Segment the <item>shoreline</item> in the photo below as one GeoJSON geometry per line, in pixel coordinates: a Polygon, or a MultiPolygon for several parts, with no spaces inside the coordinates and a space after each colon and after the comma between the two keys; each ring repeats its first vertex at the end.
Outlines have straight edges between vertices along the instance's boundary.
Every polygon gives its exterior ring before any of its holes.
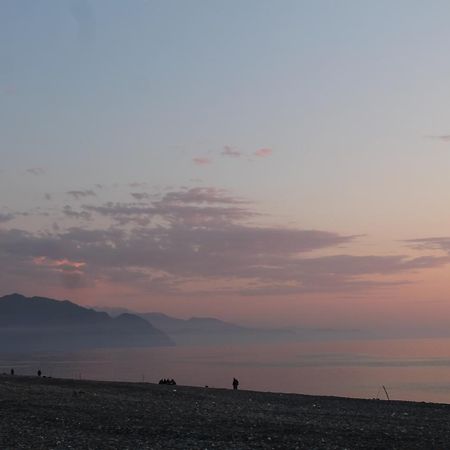
{"type": "MultiPolygon", "coordinates": [[[[158,386],[163,386],[184,389],[193,389],[229,392],[233,391],[232,387],[228,388],[224,387],[209,386],[181,385],[183,384],[168,385],[160,384],[156,382],[148,381],[99,380],[87,378],[56,377],[47,375],[41,375],[43,376],[17,374],[11,375],[7,373],[0,373],[0,382],[5,379],[21,381],[25,381],[42,380],[42,382],[62,384],[69,383],[93,385],[118,386],[135,387],[149,386],[153,387],[158,386]]],[[[429,401],[425,401],[401,399],[374,398],[354,397],[350,397],[335,395],[309,394],[295,392],[273,391],[263,391],[238,388],[239,392],[258,394],[262,394],[286,396],[293,396],[308,397],[316,399],[328,399],[375,402],[404,403],[421,405],[423,404],[450,407],[450,403],[429,401]]]]}
{"type": "Polygon", "coordinates": [[[7,450],[24,449],[214,449],[344,449],[450,449],[450,405],[446,404],[390,400],[377,400],[238,390],[164,385],[134,382],[79,380],[12,375],[0,375],[0,448],[7,450]]]}

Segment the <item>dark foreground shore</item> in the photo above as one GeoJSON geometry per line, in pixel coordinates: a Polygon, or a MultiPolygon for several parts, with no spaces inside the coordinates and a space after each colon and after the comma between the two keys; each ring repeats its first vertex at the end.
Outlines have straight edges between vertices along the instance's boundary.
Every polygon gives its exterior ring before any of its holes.
{"type": "Polygon", "coordinates": [[[391,449],[450,449],[450,405],[391,401],[381,401],[268,393],[146,384],[120,383],[0,376],[0,450],[29,449],[127,449],[131,450],[148,449],[391,449]]]}

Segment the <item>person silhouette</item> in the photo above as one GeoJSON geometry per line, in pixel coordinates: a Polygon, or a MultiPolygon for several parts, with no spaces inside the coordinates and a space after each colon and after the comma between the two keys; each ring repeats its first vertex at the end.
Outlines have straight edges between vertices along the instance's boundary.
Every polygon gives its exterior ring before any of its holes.
{"type": "Polygon", "coordinates": [[[233,389],[233,390],[237,390],[239,385],[239,381],[235,378],[233,378],[233,383],[232,381],[233,389]]]}
{"type": "Polygon", "coordinates": [[[14,369],[12,367],[10,372],[11,376],[13,376],[15,373],[14,369]]]}
{"type": "Polygon", "coordinates": [[[40,369],[37,371],[38,378],[39,377],[41,377],[42,373],[40,369]]]}

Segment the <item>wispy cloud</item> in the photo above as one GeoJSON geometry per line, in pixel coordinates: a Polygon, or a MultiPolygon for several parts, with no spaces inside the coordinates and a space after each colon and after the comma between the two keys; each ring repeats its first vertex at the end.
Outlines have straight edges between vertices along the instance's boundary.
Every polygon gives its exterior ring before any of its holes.
{"type": "Polygon", "coordinates": [[[450,237],[446,236],[442,236],[440,237],[435,237],[423,238],[411,239],[404,241],[413,247],[422,250],[426,249],[431,250],[441,250],[450,254],[450,237]]]}
{"type": "Polygon", "coordinates": [[[226,145],[220,153],[221,156],[234,158],[238,158],[246,156],[248,160],[252,158],[250,157],[264,158],[272,155],[273,151],[272,149],[267,147],[263,148],[260,148],[255,151],[251,152],[247,152],[243,151],[231,146],[226,145]]]}
{"type": "Polygon", "coordinates": [[[226,205],[227,206],[206,205],[178,202],[164,199],[145,206],[127,203],[117,203],[109,202],[103,205],[83,205],[83,209],[91,213],[95,213],[104,217],[108,217],[116,223],[120,225],[133,224],[141,226],[145,226],[162,221],[165,223],[178,223],[189,224],[193,226],[217,226],[220,224],[225,224],[231,221],[238,221],[245,220],[258,215],[257,213],[243,207],[226,205]]]}
{"type": "Polygon", "coordinates": [[[231,195],[227,190],[214,188],[215,187],[196,187],[194,188],[188,188],[183,190],[170,192],[164,195],[162,202],[167,203],[204,203],[239,204],[248,203],[248,202],[231,195]]]}
{"type": "Polygon", "coordinates": [[[268,148],[260,148],[253,153],[253,155],[260,158],[264,158],[272,155],[273,151],[272,149],[268,148]]]}
{"type": "Polygon", "coordinates": [[[145,200],[150,198],[151,197],[149,193],[141,192],[139,193],[131,193],[130,195],[135,199],[139,201],[145,200]]]}
{"type": "Polygon", "coordinates": [[[242,156],[243,154],[243,152],[242,152],[237,149],[227,145],[225,145],[221,153],[221,155],[234,158],[238,158],[242,156]]]}
{"type": "Polygon", "coordinates": [[[90,197],[95,197],[96,195],[96,193],[92,190],[73,190],[66,192],[66,194],[78,200],[83,198],[90,197]]]}
{"type": "Polygon", "coordinates": [[[386,280],[373,279],[372,276],[403,274],[411,271],[441,266],[448,262],[448,258],[433,257],[421,258],[410,258],[403,256],[364,256],[340,255],[311,258],[305,255],[312,250],[334,247],[354,241],[356,237],[315,230],[292,230],[281,228],[265,228],[242,225],[223,224],[219,226],[199,227],[187,223],[177,222],[165,227],[156,226],[124,230],[92,230],[77,228],[54,234],[32,234],[17,230],[0,230],[0,261],[5,263],[6,271],[28,272],[36,277],[45,275],[44,268],[52,272],[57,261],[72,261],[83,262],[83,276],[92,280],[113,278],[120,271],[123,279],[130,276],[135,283],[137,277],[148,288],[159,274],[157,289],[173,293],[184,294],[184,284],[194,280],[209,281],[208,295],[225,292],[245,295],[285,295],[320,292],[350,292],[390,286],[400,283],[386,280]],[[38,267],[39,273],[33,272],[36,257],[51,263],[38,267]]]}
{"type": "Polygon", "coordinates": [[[73,209],[70,205],[65,205],[62,212],[67,217],[72,219],[81,220],[79,219],[84,220],[86,221],[91,220],[91,215],[89,212],[85,211],[77,211],[73,209]]]}
{"type": "MultiPolygon", "coordinates": [[[[208,187],[172,190],[157,198],[152,198],[144,205],[133,202],[110,202],[99,205],[84,204],[77,210],[66,204],[62,212],[66,217],[74,220],[89,221],[89,225],[65,228],[63,221],[52,231],[30,232],[14,229],[0,229],[0,264],[7,269],[0,273],[0,280],[3,286],[13,285],[13,281],[23,276],[27,279],[61,283],[60,267],[65,267],[63,285],[75,287],[95,284],[97,280],[114,283],[127,283],[146,292],[156,292],[171,295],[186,295],[195,291],[199,295],[286,295],[312,293],[356,292],[390,287],[407,282],[409,273],[443,266],[450,261],[449,255],[439,256],[428,254],[417,257],[405,255],[351,255],[351,246],[362,238],[354,235],[343,235],[332,231],[296,229],[280,226],[254,225],[261,213],[254,211],[252,204],[222,189],[208,187]],[[91,229],[98,220],[105,225],[103,229],[91,229]],[[80,263],[84,264],[75,271],[73,266],[80,263]],[[324,249],[327,255],[318,256],[324,249]],[[74,271],[77,277],[67,276],[74,271]],[[392,276],[402,277],[393,280],[392,276]]],[[[410,241],[410,245],[421,245],[424,250],[440,248],[450,253],[450,237],[410,241]]]]}
{"type": "Polygon", "coordinates": [[[207,157],[194,157],[192,160],[195,165],[202,166],[210,165],[212,162],[211,158],[207,157]]]}

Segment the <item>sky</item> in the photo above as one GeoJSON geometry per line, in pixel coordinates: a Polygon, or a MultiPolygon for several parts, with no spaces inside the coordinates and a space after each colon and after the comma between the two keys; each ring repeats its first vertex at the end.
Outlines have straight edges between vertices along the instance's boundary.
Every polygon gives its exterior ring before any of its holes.
{"type": "Polygon", "coordinates": [[[182,0],[0,0],[0,295],[16,292],[71,300],[90,306],[122,306],[138,311],[159,311],[180,317],[211,316],[251,325],[320,327],[445,332],[450,326],[450,213],[450,121],[449,2],[419,1],[182,0]]]}

